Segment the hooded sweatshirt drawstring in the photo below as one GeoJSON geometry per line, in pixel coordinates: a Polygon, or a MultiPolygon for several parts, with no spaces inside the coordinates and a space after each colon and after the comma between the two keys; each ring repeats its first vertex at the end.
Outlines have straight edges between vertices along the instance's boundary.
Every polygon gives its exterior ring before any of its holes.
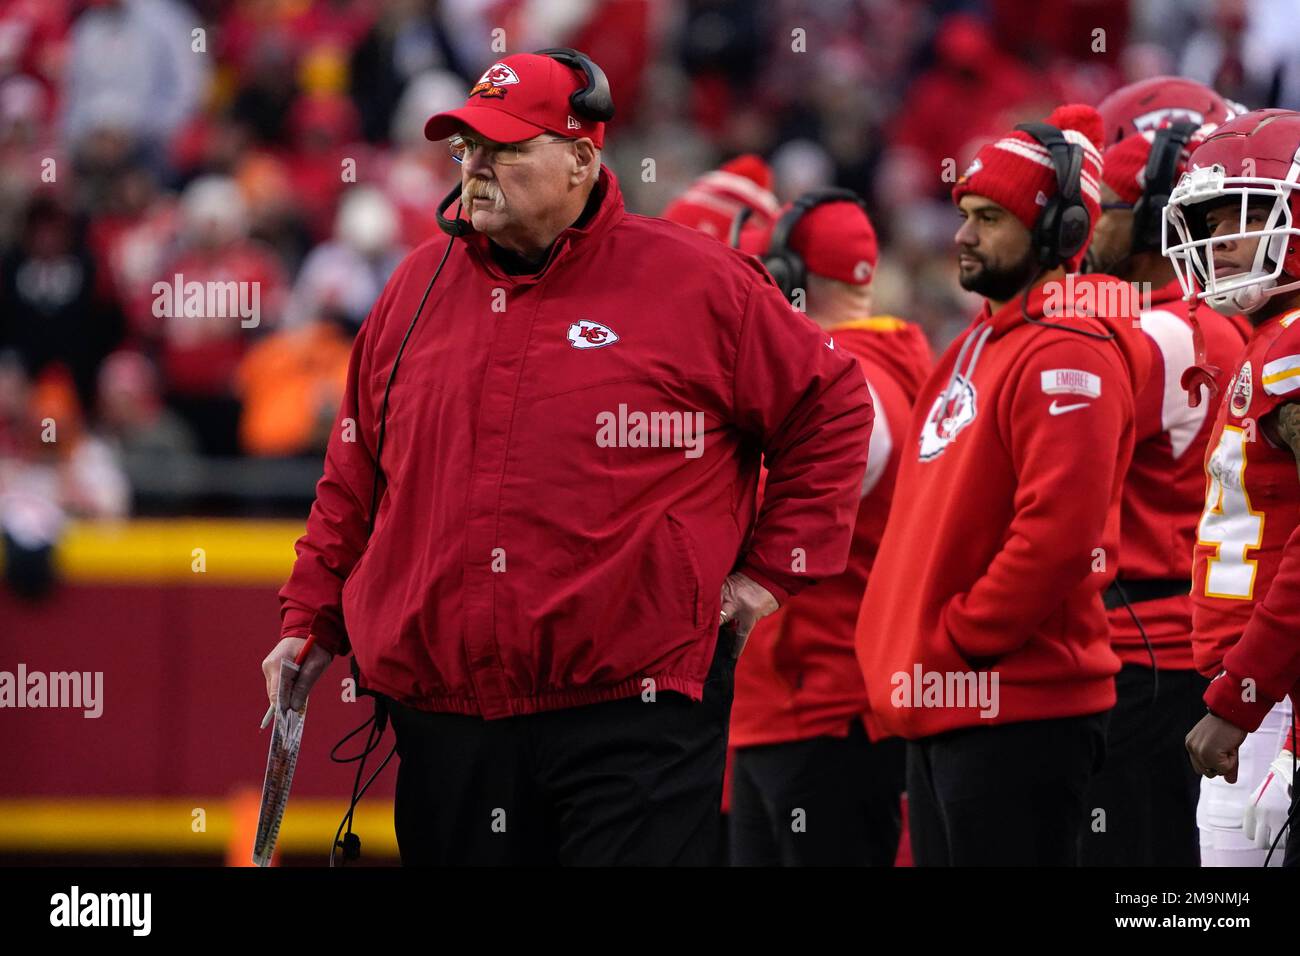
{"type": "Polygon", "coordinates": [[[981,322],[973,333],[962,343],[955,361],[950,379],[944,391],[944,397],[941,406],[941,419],[949,417],[952,403],[955,398],[959,379],[964,378],[967,382],[971,381],[981,352],[987,340],[993,332],[993,326],[986,322],[981,322]],[[975,346],[971,354],[971,359],[964,373],[961,370],[962,361],[974,340],[975,346]]]}

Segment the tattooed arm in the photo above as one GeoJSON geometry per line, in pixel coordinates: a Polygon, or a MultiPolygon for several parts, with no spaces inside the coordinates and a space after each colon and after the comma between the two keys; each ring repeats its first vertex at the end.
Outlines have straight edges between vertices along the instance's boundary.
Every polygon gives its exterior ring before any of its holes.
{"type": "Polygon", "coordinates": [[[1300,475],[1300,404],[1294,403],[1288,403],[1278,408],[1275,414],[1274,424],[1276,433],[1283,444],[1290,448],[1297,460],[1298,475],[1300,475]]]}

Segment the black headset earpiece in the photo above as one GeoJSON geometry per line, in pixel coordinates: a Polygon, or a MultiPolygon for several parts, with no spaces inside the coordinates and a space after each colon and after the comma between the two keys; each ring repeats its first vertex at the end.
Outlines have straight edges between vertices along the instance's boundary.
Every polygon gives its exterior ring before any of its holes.
{"type": "Polygon", "coordinates": [[[792,299],[796,289],[806,288],[807,274],[806,265],[801,256],[788,245],[794,229],[802,218],[816,207],[827,203],[847,201],[855,203],[867,212],[865,201],[856,193],[850,190],[834,187],[828,187],[810,191],[799,197],[775,224],[767,249],[761,258],[769,273],[787,299],[792,299]]]}
{"type": "Polygon", "coordinates": [[[1133,223],[1132,246],[1134,252],[1154,250],[1159,252],[1162,246],[1163,212],[1174,187],[1178,160],[1198,126],[1190,121],[1178,121],[1156,130],[1143,176],[1143,193],[1133,208],[1134,219],[1133,223]]]}
{"type": "Polygon", "coordinates": [[[740,239],[744,226],[752,216],[754,211],[752,207],[744,206],[738,211],[731,224],[728,236],[728,245],[732,248],[739,248],[740,239]]]}
{"type": "Polygon", "coordinates": [[[1083,147],[1067,140],[1061,130],[1047,123],[1030,122],[1016,125],[1016,129],[1027,133],[1049,152],[1056,173],[1057,194],[1049,198],[1035,225],[1032,240],[1042,270],[1052,270],[1081,251],[1088,240],[1091,224],[1088,211],[1082,200],[1081,181],[1084,154],[1083,147]]]}
{"type": "Polygon", "coordinates": [[[609,122],[614,116],[614,104],[608,80],[602,69],[587,55],[571,48],[548,48],[536,51],[538,55],[548,56],[569,67],[581,71],[586,80],[584,88],[571,94],[570,103],[575,110],[586,119],[597,122],[609,122]]]}

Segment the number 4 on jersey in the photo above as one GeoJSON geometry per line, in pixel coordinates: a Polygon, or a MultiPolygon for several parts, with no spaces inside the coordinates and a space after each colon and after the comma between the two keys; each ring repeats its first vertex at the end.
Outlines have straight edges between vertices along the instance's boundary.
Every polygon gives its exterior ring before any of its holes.
{"type": "Polygon", "coordinates": [[[1264,513],[1253,511],[1245,488],[1246,450],[1247,443],[1246,432],[1241,428],[1225,425],[1218,444],[1208,460],[1207,469],[1209,476],[1205,506],[1198,530],[1198,543],[1215,548],[1216,556],[1208,558],[1204,586],[1205,596],[1243,600],[1252,599],[1258,561],[1247,559],[1247,552],[1259,548],[1263,539],[1264,513]]]}

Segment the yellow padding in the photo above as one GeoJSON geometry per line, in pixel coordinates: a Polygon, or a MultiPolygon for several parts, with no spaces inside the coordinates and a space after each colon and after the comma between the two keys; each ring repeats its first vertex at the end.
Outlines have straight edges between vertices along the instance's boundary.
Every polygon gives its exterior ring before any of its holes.
{"type": "MultiPolygon", "coordinates": [[[[55,798],[0,800],[0,850],[14,852],[162,852],[225,855],[233,834],[234,810],[226,799],[196,797],[189,799],[73,799],[55,798]],[[205,830],[194,831],[195,809],[203,809],[205,830]]],[[[276,846],[283,852],[328,854],[330,845],[347,806],[347,800],[290,799],[276,846]]],[[[394,856],[398,855],[391,804],[378,798],[368,806],[363,802],[354,815],[353,831],[364,835],[366,853],[394,856]]]]}
{"type": "Polygon", "coordinates": [[[281,584],[287,579],[295,558],[293,546],[304,530],[302,522],[177,519],[148,519],[123,522],[76,522],[57,548],[56,559],[64,580],[89,583],[129,583],[162,582],[194,584],[281,584]]]}
{"type": "Polygon", "coordinates": [[[885,316],[880,316],[846,321],[828,330],[832,333],[840,329],[858,329],[881,332],[896,332],[906,328],[907,324],[904,320],[895,317],[885,316]]]}

